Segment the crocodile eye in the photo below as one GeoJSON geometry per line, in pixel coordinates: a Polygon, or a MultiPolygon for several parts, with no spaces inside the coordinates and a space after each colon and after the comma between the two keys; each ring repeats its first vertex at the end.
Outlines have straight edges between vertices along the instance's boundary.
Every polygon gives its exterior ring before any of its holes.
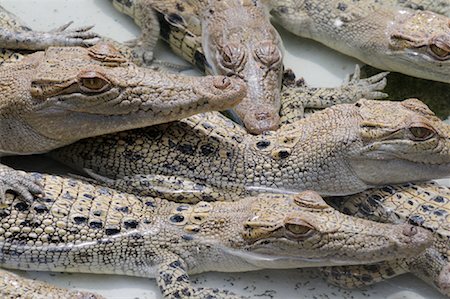
{"type": "Polygon", "coordinates": [[[311,228],[306,226],[293,224],[287,224],[285,227],[288,231],[296,235],[304,235],[311,231],[311,228]]]}
{"type": "Polygon", "coordinates": [[[245,57],[245,51],[241,46],[233,44],[228,44],[223,47],[220,52],[220,56],[219,61],[222,66],[227,69],[237,71],[243,68],[245,57]]]}
{"type": "Polygon", "coordinates": [[[434,56],[437,56],[437,58],[444,59],[449,55],[449,51],[446,50],[434,44],[432,44],[430,45],[430,49],[433,55],[434,53],[434,56]]]}
{"type": "Polygon", "coordinates": [[[412,127],[408,129],[413,136],[415,141],[416,140],[419,141],[423,141],[427,140],[431,138],[435,135],[435,132],[432,130],[428,128],[424,127],[412,127]]]}
{"type": "Polygon", "coordinates": [[[285,228],[287,237],[289,237],[297,239],[302,239],[307,237],[316,230],[310,224],[298,218],[287,218],[289,219],[285,220],[284,227],[285,228]]]}
{"type": "Polygon", "coordinates": [[[259,43],[255,49],[254,52],[254,57],[263,63],[264,65],[269,66],[280,63],[282,59],[280,50],[279,49],[275,44],[270,41],[264,41],[260,43],[259,43]]]}
{"type": "Polygon", "coordinates": [[[79,77],[79,81],[80,89],[85,92],[102,92],[107,90],[110,86],[110,82],[100,74],[96,72],[88,72],[81,74],[79,77]]]}

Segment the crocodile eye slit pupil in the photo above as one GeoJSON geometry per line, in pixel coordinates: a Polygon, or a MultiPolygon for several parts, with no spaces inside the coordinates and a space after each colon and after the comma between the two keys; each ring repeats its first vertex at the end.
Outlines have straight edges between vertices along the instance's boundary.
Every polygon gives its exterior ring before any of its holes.
{"type": "Polygon", "coordinates": [[[425,140],[429,139],[434,136],[434,132],[431,130],[427,128],[423,127],[411,127],[409,130],[416,140],[425,140]]]}

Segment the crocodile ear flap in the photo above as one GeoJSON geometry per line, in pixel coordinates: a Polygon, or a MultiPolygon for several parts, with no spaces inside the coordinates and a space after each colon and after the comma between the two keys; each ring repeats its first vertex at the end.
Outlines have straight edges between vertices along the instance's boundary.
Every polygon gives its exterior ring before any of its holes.
{"type": "Polygon", "coordinates": [[[326,209],[331,208],[318,193],[313,191],[304,191],[302,192],[297,194],[293,197],[296,204],[299,206],[307,208],[316,209],[326,209]]]}

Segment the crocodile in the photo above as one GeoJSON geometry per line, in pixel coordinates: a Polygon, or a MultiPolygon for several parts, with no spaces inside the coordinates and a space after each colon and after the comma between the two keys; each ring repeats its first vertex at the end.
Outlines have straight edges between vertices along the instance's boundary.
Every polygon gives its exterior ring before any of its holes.
{"type": "MultiPolygon", "coordinates": [[[[100,43],[90,48],[76,47],[51,47],[44,51],[34,53],[17,62],[0,65],[0,89],[3,98],[0,104],[0,119],[1,123],[0,142],[0,155],[20,155],[42,153],[71,143],[83,138],[171,121],[209,110],[220,110],[231,107],[239,102],[246,94],[246,85],[241,80],[220,76],[192,77],[161,73],[148,69],[138,67],[131,63],[109,44],[100,43]]],[[[29,177],[0,163],[0,200],[4,198],[6,189],[15,190],[31,200],[33,193],[42,190],[29,177]]]]}
{"type": "MultiPolygon", "coordinates": [[[[113,0],[114,6],[120,11],[132,17],[142,29],[142,35],[134,43],[139,52],[151,52],[159,32],[162,38],[167,41],[173,51],[203,71],[210,73],[241,77],[248,83],[248,97],[235,107],[234,119],[245,126],[249,132],[256,134],[275,129],[285,121],[280,118],[280,96],[289,97],[285,100],[298,103],[282,107],[302,107],[295,111],[287,110],[281,115],[295,114],[302,117],[304,108],[315,108],[336,103],[353,103],[361,98],[380,99],[388,96],[381,91],[386,83],[385,77],[388,73],[382,73],[371,78],[361,80],[356,74],[351,81],[345,81],[341,88],[311,88],[305,85],[300,86],[284,86],[280,94],[283,69],[282,62],[283,54],[281,41],[277,33],[270,23],[261,3],[257,1],[234,0],[230,1],[197,1],[181,2],[177,0],[164,1],[146,0],[113,0]],[[155,17],[160,23],[155,26],[155,17]],[[214,10],[214,15],[209,14],[214,10]]],[[[149,53],[148,57],[154,57],[149,53]]]]}
{"type": "Polygon", "coordinates": [[[405,273],[411,272],[436,288],[445,295],[450,296],[450,188],[433,182],[417,184],[410,183],[402,185],[388,185],[380,189],[369,190],[355,195],[339,198],[332,198],[326,199],[330,204],[346,214],[384,223],[408,223],[425,228],[433,233],[434,238],[433,245],[419,256],[411,259],[401,259],[372,265],[336,267],[326,268],[323,272],[329,281],[344,287],[359,287],[367,285],[405,273]]]}
{"type": "Polygon", "coordinates": [[[34,31],[23,23],[19,18],[1,6],[0,7],[0,62],[7,61],[17,61],[23,59],[23,54],[32,51],[44,50],[49,47],[68,46],[81,46],[88,47],[94,45],[98,40],[99,36],[91,30],[94,26],[85,26],[70,30],[66,30],[72,23],[72,21],[49,32],[34,31]]]}
{"type": "MultiPolygon", "coordinates": [[[[9,194],[0,210],[0,267],[10,269],[116,274],[155,278],[165,298],[236,298],[237,296],[226,290],[197,288],[191,283],[188,275],[210,271],[234,272],[257,270],[267,268],[292,268],[377,262],[398,258],[412,257],[420,253],[431,244],[432,234],[424,229],[407,224],[391,224],[379,223],[345,215],[330,207],[317,193],[310,191],[294,194],[261,194],[255,197],[246,197],[234,202],[200,202],[194,205],[179,204],[156,197],[139,197],[72,178],[32,173],[45,189],[45,196],[29,204],[14,193],[9,194]]],[[[19,289],[16,283],[0,287],[0,293],[5,297],[10,292],[17,293],[19,289]]],[[[20,281],[19,277],[14,277],[14,282],[20,281]]]]}
{"type": "Polygon", "coordinates": [[[75,168],[88,170],[89,174],[107,184],[131,193],[162,196],[168,199],[184,202],[193,202],[213,200],[232,200],[239,196],[252,195],[263,192],[288,193],[310,190],[316,191],[322,195],[345,195],[359,192],[374,186],[450,176],[450,127],[434,115],[425,104],[416,99],[410,99],[400,102],[366,100],[362,99],[355,104],[336,105],[286,125],[275,131],[269,131],[262,135],[253,135],[219,113],[208,113],[196,115],[174,123],[123,132],[83,140],[52,152],[53,157],[75,168]]]}
{"type": "Polygon", "coordinates": [[[414,10],[394,5],[397,1],[360,0],[361,1],[343,0],[324,1],[316,0],[282,0],[280,1],[270,1],[270,10],[275,21],[288,30],[299,36],[313,39],[347,55],[355,57],[363,62],[378,68],[402,73],[426,79],[450,83],[450,21],[448,17],[428,11],[414,10]]]}

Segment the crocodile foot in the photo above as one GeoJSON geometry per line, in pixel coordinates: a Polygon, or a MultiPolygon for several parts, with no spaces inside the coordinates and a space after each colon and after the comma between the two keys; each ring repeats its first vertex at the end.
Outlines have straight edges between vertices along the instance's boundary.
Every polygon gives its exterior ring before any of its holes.
{"type": "Polygon", "coordinates": [[[142,66],[140,65],[148,66],[152,65],[154,59],[153,46],[148,46],[143,42],[141,38],[137,38],[137,39],[130,40],[124,43],[128,47],[132,48],[133,60],[136,64],[142,66]]]}
{"type": "Polygon", "coordinates": [[[355,102],[361,98],[364,98],[372,100],[385,98],[389,95],[380,91],[386,87],[387,81],[386,77],[390,72],[384,72],[380,73],[368,78],[361,79],[360,75],[361,73],[359,65],[355,65],[355,70],[350,80],[350,74],[346,79],[345,83],[340,87],[349,94],[352,95],[347,98],[354,100],[355,102]]]}
{"type": "Polygon", "coordinates": [[[0,202],[5,202],[6,198],[6,191],[9,190],[13,191],[22,196],[24,200],[31,202],[34,198],[33,194],[39,195],[43,195],[43,189],[34,177],[22,171],[15,170],[3,165],[0,165],[0,202]]]}
{"type": "Polygon", "coordinates": [[[65,46],[82,46],[87,47],[95,45],[100,37],[97,33],[90,31],[94,26],[85,26],[76,28],[72,30],[66,30],[73,22],[71,21],[59,27],[48,32],[47,34],[51,34],[51,37],[54,41],[54,45],[65,46]]]}

